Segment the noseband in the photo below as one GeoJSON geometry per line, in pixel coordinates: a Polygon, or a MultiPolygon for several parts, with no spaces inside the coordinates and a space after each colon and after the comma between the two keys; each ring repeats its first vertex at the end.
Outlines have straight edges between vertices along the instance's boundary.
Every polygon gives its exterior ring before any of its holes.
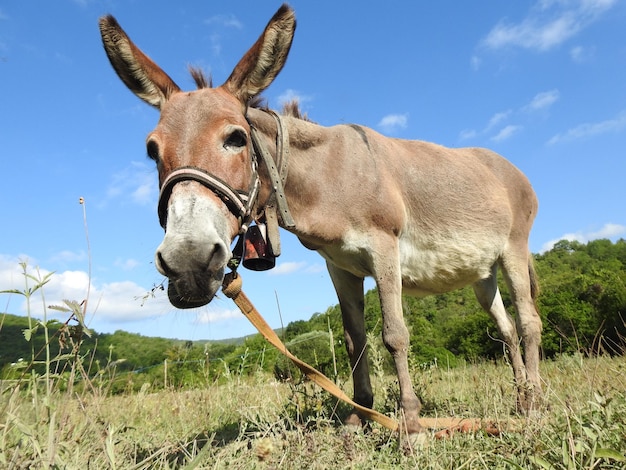
{"type": "Polygon", "coordinates": [[[256,200],[260,183],[256,166],[256,159],[253,153],[252,158],[252,176],[248,192],[233,189],[228,183],[200,168],[189,166],[180,167],[171,173],[162,184],[160,191],[158,206],[159,221],[162,227],[166,228],[168,202],[175,185],[182,181],[196,181],[213,191],[224,203],[233,215],[238,219],[241,232],[245,232],[251,220],[252,208],[256,200]]]}
{"type": "Polygon", "coordinates": [[[219,197],[237,219],[240,227],[239,233],[245,233],[248,227],[254,218],[253,210],[257,200],[260,184],[260,180],[257,169],[257,154],[259,154],[268,171],[279,212],[285,228],[294,228],[295,224],[288,209],[283,188],[286,177],[288,150],[288,135],[278,114],[270,111],[277,121],[277,155],[276,159],[280,168],[280,173],[273,159],[258,135],[258,131],[250,124],[252,141],[251,158],[252,177],[247,191],[237,190],[224,181],[203,169],[193,166],[180,167],[170,173],[161,186],[158,204],[158,213],[160,225],[166,229],[168,201],[175,185],[183,181],[195,181],[201,183],[219,197]]]}

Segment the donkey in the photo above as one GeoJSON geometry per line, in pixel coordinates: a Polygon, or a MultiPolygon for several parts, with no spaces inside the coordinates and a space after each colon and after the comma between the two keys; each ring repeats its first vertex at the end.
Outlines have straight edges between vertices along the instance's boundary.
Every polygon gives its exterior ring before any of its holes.
{"type": "MultiPolygon", "coordinates": [[[[399,383],[403,430],[410,434],[421,432],[419,413],[421,405],[411,383],[408,361],[409,333],[403,318],[402,292],[417,296],[442,293],[471,284],[481,306],[494,318],[514,372],[519,407],[531,411],[542,394],[538,367],[542,325],[535,304],[537,285],[527,238],[539,205],[528,179],[508,161],[490,150],[475,148],[450,149],[432,143],[389,138],[361,125],[324,126],[248,106],[251,101],[270,85],[285,64],[296,27],[295,13],[285,4],[273,16],[263,32],[222,85],[214,89],[198,71],[191,71],[199,89],[186,93],[129,39],[112,15],[101,18],[99,24],[104,48],[117,75],[136,96],[160,110],[160,121],[147,138],[147,154],[157,165],[161,190],[159,217],[166,234],[154,257],[157,270],[169,279],[168,296],[174,307],[189,308],[208,304],[220,287],[231,256],[231,244],[253,219],[262,218],[269,205],[284,198],[279,224],[296,235],[305,248],[318,251],[325,260],[341,306],[345,340],[353,371],[354,401],[368,408],[374,406],[366,350],[363,286],[364,277],[373,276],[378,289],[383,319],[382,338],[394,361],[399,383]],[[497,284],[497,270],[501,268],[517,312],[516,318],[506,312],[497,284]],[[268,148],[271,162],[257,167],[256,147],[268,148]],[[288,170],[277,177],[273,164],[288,170]],[[284,150],[290,148],[288,164],[284,150]]],[[[362,416],[354,409],[345,420],[346,425],[363,425],[362,416]]]]}

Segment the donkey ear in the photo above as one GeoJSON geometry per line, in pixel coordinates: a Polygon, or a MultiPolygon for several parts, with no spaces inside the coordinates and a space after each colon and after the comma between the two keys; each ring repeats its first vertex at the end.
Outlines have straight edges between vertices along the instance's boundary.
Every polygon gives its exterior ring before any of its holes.
{"type": "Polygon", "coordinates": [[[271,84],[283,67],[286,61],[292,42],[296,26],[295,13],[287,4],[283,4],[269,22],[262,34],[256,42],[239,62],[223,86],[240,100],[244,105],[253,97],[259,94],[271,84]]]}
{"type": "Polygon", "coordinates": [[[111,64],[120,78],[134,94],[149,104],[160,109],[171,95],[181,90],[168,75],[136,46],[129,38],[112,15],[107,15],[99,19],[99,24],[103,45],[111,64]]]}

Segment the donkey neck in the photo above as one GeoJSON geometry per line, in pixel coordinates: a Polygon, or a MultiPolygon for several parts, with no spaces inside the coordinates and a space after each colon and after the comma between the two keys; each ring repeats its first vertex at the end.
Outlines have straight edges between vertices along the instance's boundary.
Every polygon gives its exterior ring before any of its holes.
{"type": "MultiPolygon", "coordinates": [[[[354,181],[356,172],[351,171],[352,158],[347,159],[341,150],[346,148],[348,133],[359,135],[348,126],[343,125],[326,127],[295,117],[285,116],[281,117],[283,125],[288,130],[290,149],[287,178],[283,188],[291,214],[295,222],[295,229],[290,229],[307,248],[318,250],[341,239],[347,230],[345,213],[354,212],[353,200],[357,200],[361,181],[354,181]]],[[[247,116],[250,123],[257,129],[274,159],[276,159],[277,124],[275,118],[269,113],[256,109],[249,109],[247,116]]],[[[259,164],[259,176],[261,183],[257,207],[259,211],[268,201],[272,188],[267,170],[259,164]]]]}

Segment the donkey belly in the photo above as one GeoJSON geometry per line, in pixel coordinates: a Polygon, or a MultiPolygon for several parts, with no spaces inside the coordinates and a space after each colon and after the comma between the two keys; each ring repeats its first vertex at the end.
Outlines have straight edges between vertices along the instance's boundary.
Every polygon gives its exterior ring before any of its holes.
{"type": "Polygon", "coordinates": [[[492,267],[499,257],[506,242],[506,236],[492,235],[488,238],[468,234],[438,238],[433,237],[405,236],[400,239],[400,259],[403,285],[403,289],[406,293],[416,296],[420,296],[443,293],[463,287],[490,276],[492,267]]]}

